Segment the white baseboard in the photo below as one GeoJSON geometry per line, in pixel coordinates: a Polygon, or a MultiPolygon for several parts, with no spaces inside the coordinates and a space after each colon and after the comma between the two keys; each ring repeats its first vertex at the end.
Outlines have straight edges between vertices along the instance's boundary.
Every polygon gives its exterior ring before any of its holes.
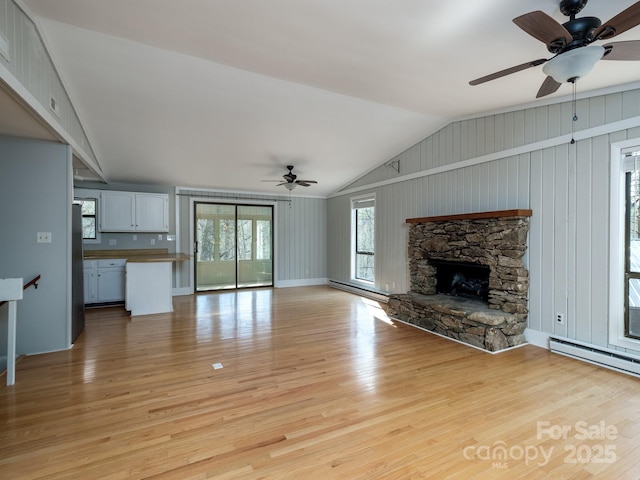
{"type": "Polygon", "coordinates": [[[359,286],[346,283],[329,280],[328,285],[333,288],[339,289],[345,291],[371,299],[379,302],[386,303],[388,302],[388,295],[384,292],[375,291],[367,288],[363,288],[359,286]]]}
{"type": "Polygon", "coordinates": [[[193,293],[190,287],[184,287],[180,288],[173,288],[172,291],[172,296],[181,296],[192,295],[193,293]]]}
{"type": "Polygon", "coordinates": [[[526,339],[529,344],[542,348],[549,349],[549,339],[551,334],[544,332],[531,329],[527,328],[524,333],[526,339]]]}
{"type": "Polygon", "coordinates": [[[275,288],[286,288],[293,287],[310,286],[325,285],[329,282],[327,278],[316,278],[312,279],[305,279],[283,280],[277,281],[273,284],[275,288]]]}

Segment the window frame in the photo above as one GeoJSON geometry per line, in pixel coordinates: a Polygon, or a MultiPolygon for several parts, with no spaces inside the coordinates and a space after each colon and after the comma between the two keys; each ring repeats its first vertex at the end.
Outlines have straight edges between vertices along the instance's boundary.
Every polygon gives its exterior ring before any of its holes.
{"type": "Polygon", "coordinates": [[[94,218],[95,224],[95,237],[93,238],[84,237],[84,227],[83,229],[83,244],[97,244],[101,243],[101,240],[99,228],[99,217],[98,219],[99,211],[99,196],[83,196],[81,197],[75,197],[74,200],[78,202],[93,201],[95,206],[95,211],[94,215],[88,215],[82,214],[82,219],[87,218],[94,218]]]}
{"type": "Polygon", "coordinates": [[[635,350],[640,350],[640,340],[626,335],[626,323],[628,298],[627,281],[627,242],[626,209],[627,201],[625,155],[632,150],[640,150],[640,137],[611,144],[610,179],[610,190],[609,267],[609,313],[608,326],[609,334],[608,343],[615,346],[635,350]]]}
{"type": "Polygon", "coordinates": [[[375,266],[376,260],[375,248],[376,242],[376,197],[375,193],[369,193],[350,198],[351,210],[351,246],[350,251],[351,263],[351,268],[350,277],[353,282],[361,283],[370,286],[375,286],[376,270],[375,266]],[[362,208],[368,208],[373,206],[373,251],[358,251],[358,210],[362,208]],[[357,269],[358,263],[358,255],[369,255],[373,257],[372,266],[373,273],[372,275],[373,279],[370,280],[358,277],[357,269]]]}

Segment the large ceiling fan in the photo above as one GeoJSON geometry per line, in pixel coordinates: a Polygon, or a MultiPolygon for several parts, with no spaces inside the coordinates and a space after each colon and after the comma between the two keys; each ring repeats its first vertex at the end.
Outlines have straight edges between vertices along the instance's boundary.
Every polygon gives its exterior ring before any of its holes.
{"type": "Polygon", "coordinates": [[[294,166],[287,166],[288,172],[283,175],[284,181],[278,180],[264,180],[270,182],[280,182],[275,186],[284,186],[287,190],[291,191],[299,185],[300,186],[308,187],[312,184],[316,184],[318,181],[310,180],[305,180],[297,179],[297,175],[293,173],[294,166]]]}
{"type": "Polygon", "coordinates": [[[571,19],[562,25],[543,11],[531,12],[513,19],[514,23],[524,31],[545,44],[549,52],[555,55],[551,59],[540,58],[470,81],[470,85],[477,85],[536,66],[543,65],[543,71],[547,76],[537,94],[536,99],[556,92],[563,82],[575,83],[577,79],[587,74],[598,60],[627,60],[640,61],[640,40],[615,42],[602,45],[591,45],[593,42],[610,39],[640,24],[640,1],[632,5],[603,24],[597,17],[586,17],[576,18],[577,14],[586,6],[588,0],[561,0],[560,11],[571,19]]]}

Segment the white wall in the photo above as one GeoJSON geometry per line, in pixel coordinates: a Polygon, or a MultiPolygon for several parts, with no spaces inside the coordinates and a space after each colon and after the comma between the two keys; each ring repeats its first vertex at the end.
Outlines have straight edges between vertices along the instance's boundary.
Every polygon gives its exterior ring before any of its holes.
{"type": "MultiPolygon", "coordinates": [[[[72,177],[71,150],[68,146],[57,143],[5,137],[0,137],[0,270],[0,278],[23,277],[25,282],[39,274],[43,276],[37,290],[30,288],[24,292],[24,299],[17,303],[17,354],[30,354],[65,349],[70,346],[71,258],[71,223],[72,177]],[[37,232],[51,232],[51,243],[36,243],[37,232]]],[[[6,354],[6,307],[0,314],[2,356],[6,354]]]]}
{"type": "Polygon", "coordinates": [[[577,144],[569,145],[572,111],[570,103],[553,104],[454,122],[396,157],[400,166],[400,174],[383,165],[355,182],[328,201],[328,274],[330,279],[349,283],[349,196],[370,192],[376,192],[376,287],[383,290],[387,283],[390,291],[400,293],[408,290],[407,235],[406,218],[506,209],[527,208],[533,209],[527,258],[531,277],[529,327],[534,330],[560,335],[608,347],[608,268],[610,143],[640,137],[640,90],[636,89],[578,100],[578,119],[575,123],[577,144]],[[559,329],[552,320],[558,311],[566,314],[566,324],[559,329]]]}

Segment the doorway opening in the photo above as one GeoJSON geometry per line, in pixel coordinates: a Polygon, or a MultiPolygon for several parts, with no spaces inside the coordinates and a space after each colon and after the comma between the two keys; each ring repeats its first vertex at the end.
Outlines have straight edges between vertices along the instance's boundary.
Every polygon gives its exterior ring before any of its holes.
{"type": "Polygon", "coordinates": [[[196,202],[194,210],[195,266],[195,281],[196,291],[204,291],[273,286],[273,206],[196,202]]]}

